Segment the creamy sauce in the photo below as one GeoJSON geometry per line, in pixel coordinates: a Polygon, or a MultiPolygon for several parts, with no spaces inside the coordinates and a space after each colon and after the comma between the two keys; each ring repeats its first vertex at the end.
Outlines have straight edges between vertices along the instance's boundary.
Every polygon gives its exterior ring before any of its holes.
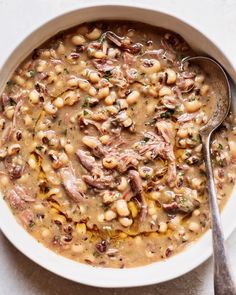
{"type": "MultiPolygon", "coordinates": [[[[206,186],[205,168],[203,163],[199,130],[208,120],[217,94],[210,80],[205,77],[203,69],[182,66],[181,61],[184,57],[195,54],[180,36],[168,31],[137,23],[126,22],[100,22],[81,25],[59,34],[34,51],[28,59],[21,64],[7,84],[1,96],[0,129],[0,183],[4,197],[18,220],[33,237],[55,252],[80,262],[98,266],[122,268],[143,265],[169,257],[200,237],[209,227],[209,213],[206,186]]],[[[222,207],[232,190],[235,181],[236,133],[234,118],[231,114],[215,135],[211,145],[215,179],[219,203],[222,207]]]]}

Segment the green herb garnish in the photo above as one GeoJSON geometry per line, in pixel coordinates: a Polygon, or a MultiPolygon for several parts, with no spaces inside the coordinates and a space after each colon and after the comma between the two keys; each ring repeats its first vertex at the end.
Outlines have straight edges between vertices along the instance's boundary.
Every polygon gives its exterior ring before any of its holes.
{"type": "Polygon", "coordinates": [[[34,221],[30,221],[29,223],[29,227],[32,228],[35,224],[35,222],[34,221]]]}
{"type": "Polygon", "coordinates": [[[30,77],[35,77],[36,73],[36,71],[34,70],[30,70],[29,73],[30,77]]]}
{"type": "Polygon", "coordinates": [[[36,146],[35,149],[39,151],[41,151],[43,148],[43,146],[36,146]]]}
{"type": "Polygon", "coordinates": [[[88,115],[90,113],[86,110],[84,110],[83,113],[84,116],[88,115]]]}
{"type": "Polygon", "coordinates": [[[11,106],[13,106],[17,104],[15,100],[14,99],[10,97],[9,102],[11,106]]]}
{"type": "Polygon", "coordinates": [[[88,107],[88,103],[90,98],[88,95],[86,98],[85,96],[82,106],[83,108],[88,107]]]}
{"type": "Polygon", "coordinates": [[[167,111],[160,114],[160,117],[163,118],[169,118],[173,115],[174,111],[175,110],[167,110],[167,111]]]}
{"type": "Polygon", "coordinates": [[[67,74],[69,74],[69,72],[67,68],[64,68],[64,72],[67,74]]]}
{"type": "Polygon", "coordinates": [[[220,142],[218,145],[218,149],[223,150],[223,146],[220,142]]]}

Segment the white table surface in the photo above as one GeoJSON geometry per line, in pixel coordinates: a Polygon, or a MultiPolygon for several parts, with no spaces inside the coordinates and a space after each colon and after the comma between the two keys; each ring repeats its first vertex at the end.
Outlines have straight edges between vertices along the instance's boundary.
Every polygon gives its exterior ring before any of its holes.
{"type": "MultiPolygon", "coordinates": [[[[213,295],[212,274],[212,264],[211,259],[193,271],[184,276],[166,283],[147,287],[124,289],[107,289],[95,288],[77,284],[61,278],[43,269],[39,266],[32,262],[12,246],[5,238],[0,231],[0,295],[75,295],[73,294],[90,295],[100,294],[109,295],[134,295],[138,292],[142,295],[213,295]]],[[[232,61],[236,69],[236,0],[207,0],[203,1],[189,0],[145,0],[145,4],[155,5],[161,10],[172,13],[177,16],[183,16],[193,24],[209,35],[217,44],[221,43],[225,52],[232,57],[232,61]]],[[[62,12],[75,8],[84,3],[92,3],[97,1],[95,0],[0,0],[0,66],[9,53],[20,40],[41,23],[62,12]]],[[[227,242],[230,259],[236,279],[236,232],[235,230],[227,242]]],[[[127,0],[116,0],[120,3],[123,2],[127,3],[127,0]]]]}

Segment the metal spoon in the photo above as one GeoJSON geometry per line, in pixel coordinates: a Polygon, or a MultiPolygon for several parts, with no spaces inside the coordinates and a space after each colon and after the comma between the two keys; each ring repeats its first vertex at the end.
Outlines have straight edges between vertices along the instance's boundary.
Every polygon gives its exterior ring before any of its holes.
{"type": "Polygon", "coordinates": [[[191,65],[196,65],[203,69],[206,74],[210,79],[214,86],[215,92],[217,95],[216,104],[209,120],[200,130],[203,148],[203,157],[205,161],[209,200],[211,216],[212,235],[213,245],[214,276],[214,285],[215,295],[236,295],[236,290],[234,281],[228,264],[224,242],[224,238],[220,219],[220,215],[217,200],[217,196],[215,188],[211,162],[210,147],[210,141],[212,133],[220,126],[225,119],[229,111],[231,102],[231,91],[229,81],[225,72],[219,63],[211,58],[202,56],[196,57],[189,57],[183,60],[183,63],[187,62],[191,65]]]}

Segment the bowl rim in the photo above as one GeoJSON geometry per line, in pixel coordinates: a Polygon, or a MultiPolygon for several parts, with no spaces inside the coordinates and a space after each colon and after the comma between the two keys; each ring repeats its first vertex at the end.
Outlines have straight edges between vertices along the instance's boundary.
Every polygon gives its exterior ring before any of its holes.
{"type": "MultiPolygon", "coordinates": [[[[190,246],[193,250],[200,240],[204,240],[208,241],[208,247],[196,258],[189,261],[188,265],[183,267],[178,273],[174,273],[164,276],[160,280],[154,276],[147,276],[143,275],[142,280],[124,280],[130,275],[133,277],[134,272],[146,271],[150,268],[157,268],[162,264],[167,262],[163,261],[139,267],[128,269],[119,269],[92,267],[81,263],[75,262],[62,256],[56,254],[42,245],[37,244],[37,241],[27,233],[23,227],[17,223],[14,216],[12,215],[11,225],[20,232],[18,236],[15,232],[9,232],[8,225],[0,215],[0,228],[9,241],[21,252],[30,259],[44,268],[62,277],[79,283],[97,287],[113,288],[124,287],[133,287],[150,285],[167,281],[183,275],[192,270],[204,262],[212,253],[211,245],[209,245],[210,237],[210,231],[208,230],[194,245],[190,246]],[[92,278],[88,278],[83,274],[82,278],[76,277],[76,274],[67,273],[67,268],[53,266],[54,260],[61,261],[67,266],[77,263],[86,273],[86,271],[91,274],[94,270],[94,274],[92,278]],[[34,249],[27,249],[22,241],[21,237],[24,237],[30,245],[34,245],[34,249]],[[107,279],[102,280],[99,274],[101,271],[107,275],[107,279]],[[118,272],[123,281],[117,280],[114,277],[118,272]],[[51,258],[47,260],[43,259],[47,257],[51,258]]],[[[186,25],[192,29],[198,32],[209,40],[226,59],[230,64],[230,58],[223,53],[221,49],[216,44],[204,31],[204,33],[194,24],[174,15],[171,13],[160,10],[156,7],[151,8],[148,4],[142,3],[132,4],[112,2],[108,4],[101,1],[94,3],[81,5],[81,7],[75,8],[59,14],[49,20],[45,21],[39,26],[38,26],[19,42],[5,60],[0,70],[0,73],[11,57],[21,44],[31,37],[38,31],[46,27],[51,23],[66,16],[73,12],[81,13],[85,10],[95,8],[109,7],[113,8],[117,7],[133,9],[145,10],[149,12],[156,12],[168,17],[170,17],[186,25]]],[[[225,230],[225,236],[228,238],[236,226],[236,223],[232,225],[225,230]]],[[[178,257],[188,249],[186,249],[175,255],[171,259],[176,260],[177,264],[179,262],[178,257]]],[[[0,207],[3,206],[12,214],[7,205],[2,204],[3,200],[1,198],[0,203],[0,207]]]]}

